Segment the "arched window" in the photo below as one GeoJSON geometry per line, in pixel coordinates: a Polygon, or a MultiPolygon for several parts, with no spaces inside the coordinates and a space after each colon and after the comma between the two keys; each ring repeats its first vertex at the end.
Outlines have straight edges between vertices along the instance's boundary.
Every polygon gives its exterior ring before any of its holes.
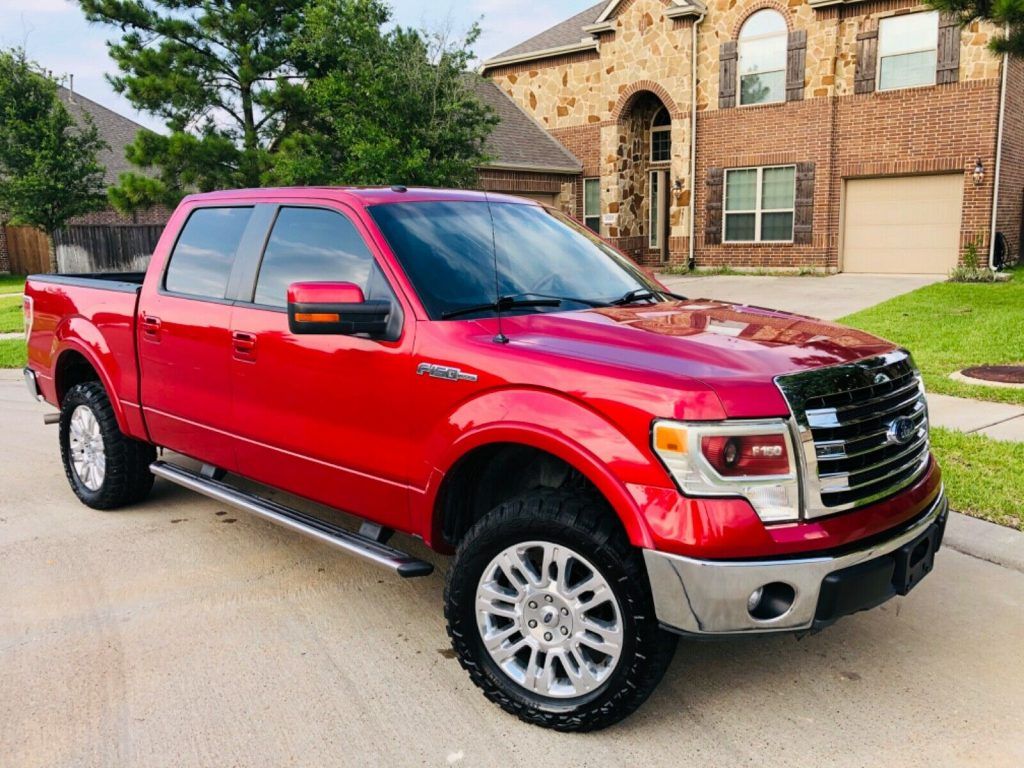
{"type": "Polygon", "coordinates": [[[739,34],[739,88],[741,105],[761,104],[784,101],[786,96],[786,76],[788,27],[782,15],[777,11],[766,9],[755,12],[745,22],[739,34]]]}
{"type": "Polygon", "coordinates": [[[671,158],[671,118],[667,109],[663,106],[653,118],[651,130],[651,162],[668,162],[671,158]]]}

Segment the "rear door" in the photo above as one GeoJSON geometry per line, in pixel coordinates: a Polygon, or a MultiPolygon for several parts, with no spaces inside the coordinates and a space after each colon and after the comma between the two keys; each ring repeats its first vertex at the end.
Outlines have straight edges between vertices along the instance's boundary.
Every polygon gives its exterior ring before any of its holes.
{"type": "Polygon", "coordinates": [[[239,472],[250,478],[399,529],[408,529],[409,434],[410,390],[416,367],[411,355],[414,325],[411,314],[398,298],[356,214],[340,204],[296,201],[278,209],[262,258],[255,263],[248,301],[238,301],[233,317],[234,346],[231,357],[234,429],[239,436],[239,472]],[[361,286],[367,299],[389,299],[393,306],[389,341],[341,335],[293,335],[288,328],[286,289],[293,282],[350,282],[361,286]]]}
{"type": "Polygon", "coordinates": [[[258,205],[227,205],[197,208],[190,212],[158,280],[146,284],[140,302],[137,335],[141,375],[140,394],[148,431],[154,443],[229,470],[236,468],[235,451],[231,430],[232,393],[230,380],[232,299],[230,292],[240,250],[253,247],[249,241],[258,231],[258,205]]]}

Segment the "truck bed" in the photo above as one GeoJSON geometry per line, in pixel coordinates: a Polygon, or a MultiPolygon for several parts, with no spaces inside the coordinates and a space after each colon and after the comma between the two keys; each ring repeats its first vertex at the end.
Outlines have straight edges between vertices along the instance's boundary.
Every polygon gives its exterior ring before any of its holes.
{"type": "Polygon", "coordinates": [[[115,408],[121,418],[127,417],[122,426],[128,433],[137,433],[133,426],[142,424],[138,414],[138,373],[135,331],[138,299],[144,277],[144,273],[102,273],[83,275],[79,274],[33,275],[26,280],[25,295],[31,302],[31,321],[27,342],[29,364],[37,373],[41,391],[47,401],[58,407],[64,393],[56,391],[55,376],[57,366],[70,365],[83,357],[100,374],[108,391],[117,397],[115,408]]]}
{"type": "Polygon", "coordinates": [[[85,273],[79,274],[71,273],[30,275],[27,280],[40,283],[51,283],[59,285],[79,286],[104,290],[112,290],[135,293],[140,289],[145,278],[145,272],[114,272],[110,273],[85,273]]]}

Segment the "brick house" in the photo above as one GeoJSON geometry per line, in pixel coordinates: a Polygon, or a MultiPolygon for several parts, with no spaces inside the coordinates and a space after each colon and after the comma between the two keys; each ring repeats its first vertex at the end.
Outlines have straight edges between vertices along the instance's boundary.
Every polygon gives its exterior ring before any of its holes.
{"type": "Polygon", "coordinates": [[[985,264],[995,231],[1005,235],[1010,256],[1020,253],[1024,186],[1024,61],[1003,61],[986,49],[995,27],[977,22],[964,29],[914,0],[707,0],[606,0],[486,62],[481,71],[579,159],[584,169],[567,198],[568,208],[643,264],[685,263],[693,257],[697,265],[886,272],[944,273],[972,249],[985,264]]]}

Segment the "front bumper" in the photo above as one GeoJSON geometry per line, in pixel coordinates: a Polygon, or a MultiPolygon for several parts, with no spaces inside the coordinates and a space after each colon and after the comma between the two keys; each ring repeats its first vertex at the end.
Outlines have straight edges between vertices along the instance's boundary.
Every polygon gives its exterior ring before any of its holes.
{"type": "Polygon", "coordinates": [[[931,568],[931,559],[941,543],[949,505],[942,491],[922,517],[883,540],[838,555],[767,560],[719,561],[701,560],[649,550],[643,550],[657,616],[665,627],[685,634],[712,635],[802,631],[820,628],[847,614],[875,606],[897,594],[904,594],[931,568]],[[792,601],[784,612],[772,618],[756,618],[748,608],[748,597],[767,585],[775,585],[784,602],[792,601]],[[910,559],[919,572],[907,575],[906,570],[910,559]]]}

